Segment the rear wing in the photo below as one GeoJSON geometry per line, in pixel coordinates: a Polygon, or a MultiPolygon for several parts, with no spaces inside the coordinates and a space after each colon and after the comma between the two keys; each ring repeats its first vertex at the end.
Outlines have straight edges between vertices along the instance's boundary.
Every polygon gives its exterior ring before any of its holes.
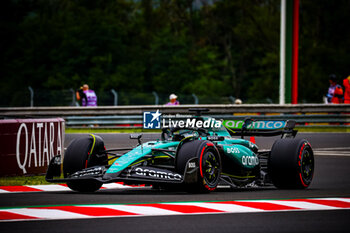
{"type": "Polygon", "coordinates": [[[273,120],[274,121],[260,120],[257,121],[249,118],[247,118],[243,121],[224,121],[224,125],[228,130],[231,136],[241,136],[242,139],[245,136],[276,136],[281,135],[281,138],[294,138],[298,131],[294,129],[296,122],[292,120],[283,121],[279,121],[273,120]]]}

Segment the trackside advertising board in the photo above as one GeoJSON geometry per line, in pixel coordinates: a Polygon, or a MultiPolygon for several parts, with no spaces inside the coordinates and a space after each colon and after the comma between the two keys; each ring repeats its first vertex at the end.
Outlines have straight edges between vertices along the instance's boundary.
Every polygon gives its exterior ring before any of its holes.
{"type": "MultiPolygon", "coordinates": [[[[249,127],[248,125],[248,129],[271,130],[275,130],[284,128],[286,125],[286,121],[280,120],[257,120],[259,121],[254,121],[249,127]]],[[[223,123],[224,126],[228,128],[238,129],[242,128],[242,126],[244,122],[243,120],[224,120],[223,123]]]]}
{"type": "Polygon", "coordinates": [[[21,175],[40,174],[46,172],[50,159],[55,155],[64,153],[64,131],[65,127],[63,118],[55,118],[53,119],[24,119],[4,120],[0,120],[0,141],[1,145],[0,156],[0,176],[21,175]]]}

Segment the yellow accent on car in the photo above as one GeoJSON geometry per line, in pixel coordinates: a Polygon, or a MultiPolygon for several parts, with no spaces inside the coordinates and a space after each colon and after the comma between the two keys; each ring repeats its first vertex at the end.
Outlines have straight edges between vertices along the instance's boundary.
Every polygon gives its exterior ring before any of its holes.
{"type": "Polygon", "coordinates": [[[229,128],[230,127],[224,126],[225,128],[233,133],[237,133],[236,132],[229,128]]]}
{"type": "Polygon", "coordinates": [[[94,135],[92,134],[89,135],[93,137],[93,143],[92,147],[90,151],[90,153],[91,155],[95,146],[96,139],[94,135]]]}
{"type": "Polygon", "coordinates": [[[156,157],[144,159],[136,162],[128,166],[130,167],[135,165],[138,164],[142,163],[142,162],[157,158],[169,158],[169,156],[154,156],[156,157]]]}
{"type": "Polygon", "coordinates": [[[191,136],[186,137],[181,140],[180,143],[187,139],[194,137],[194,136],[191,135],[191,136]]]}
{"type": "Polygon", "coordinates": [[[224,175],[234,178],[242,178],[240,179],[245,178],[255,178],[255,176],[237,176],[224,173],[220,173],[223,175],[224,175]]]}

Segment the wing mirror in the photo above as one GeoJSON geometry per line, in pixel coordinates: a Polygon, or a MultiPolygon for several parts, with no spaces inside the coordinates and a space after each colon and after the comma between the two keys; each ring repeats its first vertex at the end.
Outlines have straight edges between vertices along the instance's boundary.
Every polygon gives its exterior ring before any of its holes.
{"type": "Polygon", "coordinates": [[[242,125],[242,129],[247,130],[245,129],[249,129],[247,128],[252,125],[254,121],[254,120],[250,118],[246,118],[244,121],[244,124],[242,125]]]}
{"type": "Polygon", "coordinates": [[[136,134],[130,134],[130,139],[137,139],[138,141],[138,145],[141,145],[142,143],[142,139],[141,141],[142,135],[143,134],[139,134],[135,133],[136,134]]]}
{"type": "Polygon", "coordinates": [[[242,140],[244,137],[244,133],[248,128],[248,127],[252,125],[254,121],[254,119],[248,118],[247,117],[244,121],[243,126],[242,124],[241,136],[242,140]]]}

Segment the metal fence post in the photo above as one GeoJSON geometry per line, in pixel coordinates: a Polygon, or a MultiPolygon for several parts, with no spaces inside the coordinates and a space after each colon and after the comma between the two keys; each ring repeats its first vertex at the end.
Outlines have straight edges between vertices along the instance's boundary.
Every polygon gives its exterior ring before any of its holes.
{"type": "Polygon", "coordinates": [[[194,104],[198,105],[197,104],[199,103],[198,98],[193,92],[192,95],[194,99],[194,104]]]}
{"type": "Polygon", "coordinates": [[[118,104],[118,93],[113,89],[111,89],[111,91],[114,96],[114,106],[117,106],[118,104]]]}
{"type": "Polygon", "coordinates": [[[30,107],[33,107],[34,105],[34,92],[31,86],[28,86],[28,88],[30,92],[30,107]]]}
{"type": "Polygon", "coordinates": [[[72,88],[68,89],[72,92],[72,102],[71,106],[80,106],[76,100],[75,92],[72,88]]]}
{"type": "Polygon", "coordinates": [[[159,97],[157,93],[158,92],[153,91],[152,94],[154,95],[155,99],[155,105],[158,105],[159,103],[159,97]]]}
{"type": "Polygon", "coordinates": [[[235,101],[235,98],[233,96],[229,96],[229,98],[232,102],[234,105],[235,101]]]}

